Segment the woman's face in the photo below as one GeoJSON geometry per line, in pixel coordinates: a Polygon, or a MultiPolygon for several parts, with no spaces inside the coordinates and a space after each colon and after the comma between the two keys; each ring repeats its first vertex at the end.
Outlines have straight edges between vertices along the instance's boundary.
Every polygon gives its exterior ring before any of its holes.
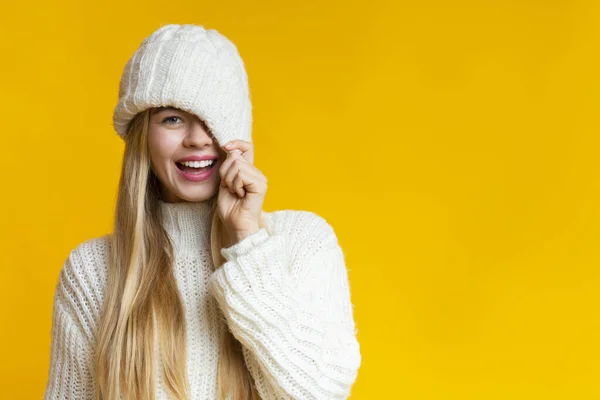
{"type": "Polygon", "coordinates": [[[151,110],[148,141],[152,167],[160,182],[161,198],[167,202],[180,202],[184,201],[195,202],[207,200],[217,193],[220,183],[219,168],[227,154],[222,150],[204,122],[195,115],[173,107],[159,107],[151,110]],[[201,168],[193,168],[204,165],[205,161],[200,165],[198,161],[193,161],[192,165],[184,166],[179,161],[190,156],[207,157],[214,160],[212,166],[201,168]]]}

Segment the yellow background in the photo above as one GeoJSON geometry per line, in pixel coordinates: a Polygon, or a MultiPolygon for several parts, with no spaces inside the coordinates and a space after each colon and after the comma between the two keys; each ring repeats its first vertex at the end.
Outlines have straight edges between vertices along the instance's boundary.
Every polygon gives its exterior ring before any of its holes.
{"type": "Polygon", "coordinates": [[[501,0],[328,1],[106,1],[8,2],[0,15],[2,169],[0,279],[0,397],[4,399],[42,399],[49,364],[52,298],[60,269],[70,250],[82,241],[110,232],[123,145],[110,124],[122,68],[141,40],[164,23],[194,23],[217,29],[235,42],[246,63],[253,97],[256,164],[270,180],[265,209],[305,209],[319,213],[334,226],[347,258],[363,360],[351,398],[356,399],[600,399],[599,295],[600,183],[599,151],[600,61],[600,3],[596,1],[501,0]]]}

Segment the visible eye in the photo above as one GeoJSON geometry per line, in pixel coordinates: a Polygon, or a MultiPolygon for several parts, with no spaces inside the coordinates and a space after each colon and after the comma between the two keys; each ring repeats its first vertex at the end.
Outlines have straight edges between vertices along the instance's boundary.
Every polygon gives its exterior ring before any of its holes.
{"type": "Polygon", "coordinates": [[[162,120],[162,123],[167,123],[167,125],[173,125],[173,119],[178,119],[182,121],[183,123],[183,121],[180,117],[176,116],[168,116],[162,120]]]}

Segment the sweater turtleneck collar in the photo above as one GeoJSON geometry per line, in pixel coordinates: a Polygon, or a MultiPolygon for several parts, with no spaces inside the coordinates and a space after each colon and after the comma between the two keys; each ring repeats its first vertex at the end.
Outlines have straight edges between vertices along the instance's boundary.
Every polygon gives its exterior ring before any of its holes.
{"type": "Polygon", "coordinates": [[[197,202],[185,202],[169,203],[159,199],[159,204],[162,216],[163,226],[173,242],[176,253],[185,253],[196,252],[210,247],[210,231],[213,213],[212,206],[212,201],[208,200],[197,202]]]}

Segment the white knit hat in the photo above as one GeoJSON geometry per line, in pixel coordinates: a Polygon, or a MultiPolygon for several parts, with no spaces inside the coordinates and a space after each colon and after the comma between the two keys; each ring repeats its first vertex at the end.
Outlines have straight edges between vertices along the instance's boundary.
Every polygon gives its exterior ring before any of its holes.
{"type": "Polygon", "coordinates": [[[114,110],[113,125],[118,134],[125,140],[127,126],[137,113],[151,107],[172,106],[194,114],[204,121],[221,146],[233,139],[251,141],[252,121],[252,108],[246,70],[236,47],[232,42],[215,30],[189,24],[184,25],[170,24],[161,27],[144,40],[125,66],[119,89],[119,100],[114,110]]]}

